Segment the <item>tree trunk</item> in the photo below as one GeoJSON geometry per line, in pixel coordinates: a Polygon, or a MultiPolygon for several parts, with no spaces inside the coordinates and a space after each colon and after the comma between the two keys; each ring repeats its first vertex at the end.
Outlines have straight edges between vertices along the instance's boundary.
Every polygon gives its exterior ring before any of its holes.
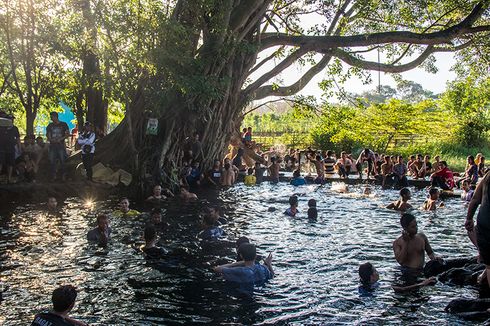
{"type": "Polygon", "coordinates": [[[87,121],[92,122],[97,133],[105,135],[107,131],[107,105],[106,105],[103,97],[102,82],[102,76],[98,54],[97,45],[97,28],[94,14],[91,8],[90,0],[85,0],[80,3],[86,28],[89,36],[87,39],[85,47],[85,52],[83,56],[83,70],[86,81],[86,93],[87,117],[87,121]]]}
{"type": "Polygon", "coordinates": [[[36,116],[36,114],[30,110],[26,110],[26,134],[29,135],[34,135],[34,123],[36,116]]]}

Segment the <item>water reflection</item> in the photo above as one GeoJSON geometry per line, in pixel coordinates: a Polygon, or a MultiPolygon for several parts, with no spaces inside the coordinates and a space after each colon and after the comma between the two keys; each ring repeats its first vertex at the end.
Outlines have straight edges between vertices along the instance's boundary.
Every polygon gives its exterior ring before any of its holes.
{"type": "MultiPolygon", "coordinates": [[[[441,284],[408,294],[395,294],[389,285],[395,280],[397,267],[392,251],[392,242],[400,234],[399,214],[380,208],[398,197],[398,192],[373,189],[372,195],[364,196],[362,187],[350,186],[350,193],[340,193],[327,184],[321,187],[314,185],[296,188],[285,185],[264,184],[259,187],[247,188],[240,186],[221,191],[199,194],[204,198],[219,204],[229,221],[225,228],[230,241],[211,244],[200,242],[197,237],[203,204],[165,203],[163,221],[169,224],[161,229],[160,244],[172,253],[165,263],[156,265],[145,260],[139,248],[143,243],[142,232],[149,217],[125,218],[111,218],[113,237],[106,249],[86,243],[86,232],[95,226],[94,210],[111,209],[113,203],[74,198],[66,200],[59,215],[49,216],[38,206],[26,205],[1,214],[0,223],[2,237],[0,241],[1,257],[0,282],[9,286],[0,307],[0,322],[8,326],[28,323],[36,312],[50,306],[50,292],[60,284],[73,283],[81,289],[73,315],[93,324],[180,324],[184,323],[297,324],[357,323],[368,324],[407,324],[411,323],[464,324],[463,320],[443,313],[444,306],[454,297],[477,297],[476,290],[466,287],[458,287],[441,284]],[[268,252],[273,252],[276,275],[267,285],[257,290],[253,298],[243,298],[229,291],[223,281],[211,271],[211,267],[235,258],[234,240],[239,236],[247,236],[258,245],[258,253],[263,256],[268,252]],[[370,297],[359,296],[357,270],[359,262],[371,261],[381,274],[381,285],[370,297]],[[296,193],[299,197],[299,214],[294,218],[283,216],[289,196],[296,193]],[[309,222],[306,217],[307,202],[311,197],[317,200],[318,220],[309,222]]],[[[426,233],[436,254],[445,257],[467,256],[476,254],[464,231],[464,208],[459,199],[448,199],[446,208],[431,213],[416,211],[419,230],[426,233]]],[[[413,191],[412,205],[419,207],[424,201],[425,191],[413,191]]],[[[152,207],[138,207],[148,212],[152,207]]]]}

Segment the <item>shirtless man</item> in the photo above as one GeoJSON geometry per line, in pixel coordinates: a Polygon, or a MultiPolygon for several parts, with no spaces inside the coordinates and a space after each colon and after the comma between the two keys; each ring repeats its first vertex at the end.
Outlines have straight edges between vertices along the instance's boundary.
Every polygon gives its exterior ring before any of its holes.
{"type": "Polygon", "coordinates": [[[320,155],[316,155],[315,159],[311,158],[314,156],[310,156],[309,155],[308,160],[314,164],[316,169],[317,175],[317,177],[315,181],[316,183],[320,183],[324,180],[325,174],[325,169],[323,160],[322,160],[320,155]]]}
{"type": "Polygon", "coordinates": [[[431,260],[437,259],[432,249],[426,236],[422,233],[418,233],[417,224],[415,216],[404,212],[400,219],[400,223],[403,229],[402,231],[402,235],[393,242],[393,248],[396,260],[405,269],[413,271],[421,271],[425,262],[425,257],[424,250],[431,260]]]}
{"type": "Polygon", "coordinates": [[[400,199],[394,202],[393,202],[386,207],[388,209],[392,209],[394,210],[403,212],[413,207],[408,202],[411,198],[411,193],[409,189],[407,188],[402,188],[400,191],[400,199]]]}
{"type": "Polygon", "coordinates": [[[424,203],[423,208],[424,210],[433,211],[437,209],[435,208],[440,208],[444,207],[444,203],[442,202],[441,201],[438,205],[439,195],[439,190],[436,188],[431,188],[429,191],[429,197],[424,203]]]}
{"type": "Polygon", "coordinates": [[[269,171],[271,179],[271,183],[278,183],[279,181],[279,173],[280,165],[277,158],[276,157],[272,157],[271,160],[271,164],[269,167],[269,171]]]}
{"type": "Polygon", "coordinates": [[[221,185],[224,186],[232,186],[235,182],[236,176],[235,178],[235,173],[232,168],[230,164],[231,163],[225,163],[224,167],[221,174],[221,185]]]}

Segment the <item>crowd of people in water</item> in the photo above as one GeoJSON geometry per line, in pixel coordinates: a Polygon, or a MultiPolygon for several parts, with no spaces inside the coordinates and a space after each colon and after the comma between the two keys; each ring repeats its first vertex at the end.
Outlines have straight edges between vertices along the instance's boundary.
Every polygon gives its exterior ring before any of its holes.
{"type": "MultiPolygon", "coordinates": [[[[350,153],[342,152],[338,156],[333,151],[305,150],[291,149],[282,155],[273,149],[262,153],[253,141],[251,128],[243,129],[242,144],[223,160],[215,160],[210,171],[201,171],[200,164],[203,157],[199,133],[195,133],[184,153],[178,172],[179,189],[165,187],[163,171],[158,171],[153,176],[151,193],[145,201],[157,205],[150,212],[143,213],[149,216],[147,224],[142,232],[146,244],[140,249],[147,260],[165,259],[167,251],[158,245],[158,235],[162,225],[162,210],[157,206],[171,197],[184,201],[194,201],[198,199],[192,190],[201,187],[229,187],[239,182],[251,187],[267,181],[273,184],[278,183],[284,176],[283,172],[292,172],[289,183],[296,187],[312,183],[323,185],[332,175],[337,174],[340,179],[348,179],[353,175],[368,182],[363,191],[364,195],[370,195],[369,180],[379,180],[383,189],[394,187],[400,190],[400,198],[385,207],[400,212],[401,235],[393,242],[394,259],[399,263],[405,279],[404,283],[391,286],[396,291],[407,291],[436,283],[434,276],[454,267],[464,268],[470,261],[454,263],[436,256],[424,234],[418,232],[409,186],[409,180],[430,180],[427,198],[420,208],[430,211],[445,207],[439,196],[459,187],[461,197],[469,206],[465,225],[469,238],[478,250],[478,261],[486,266],[477,281],[490,284],[490,234],[489,187],[490,175],[485,167],[485,159],[481,153],[467,158],[467,166],[463,174],[452,172],[442,157],[417,154],[409,157],[405,164],[404,157],[379,154],[368,148],[363,149],[356,159],[350,153]],[[253,161],[245,159],[247,149],[253,151],[260,159],[253,161]],[[473,218],[480,204],[477,227],[473,224],[473,218]],[[424,271],[428,265],[433,273],[424,271]],[[425,265],[426,253],[430,261],[425,265]]],[[[0,164],[7,167],[9,182],[14,169],[28,180],[34,181],[38,163],[46,146],[51,165],[51,176],[64,178],[63,164],[66,157],[65,139],[70,136],[66,123],[59,121],[57,113],[53,112],[47,131],[48,145],[28,135],[21,144],[17,129],[12,127],[4,134],[0,134],[0,148],[0,164]]],[[[237,257],[236,262],[214,267],[214,271],[246,293],[250,293],[254,287],[262,285],[274,276],[271,253],[265,258],[257,255],[256,247],[246,236],[236,239],[237,257]]],[[[68,285],[57,288],[52,294],[53,310],[36,315],[32,325],[84,325],[84,323],[70,318],[69,314],[75,303],[77,292],[73,286],[68,285]]],[[[130,208],[129,198],[120,198],[118,209],[110,213],[100,213],[96,215],[96,227],[87,232],[87,241],[105,247],[111,240],[110,218],[130,218],[141,216],[141,212],[130,208]]],[[[195,233],[203,241],[219,241],[226,236],[225,227],[227,221],[220,213],[220,207],[207,205],[202,221],[202,229],[195,233]]],[[[82,158],[88,180],[92,178],[92,167],[96,136],[88,122],[80,133],[77,141],[82,151],[82,158]]],[[[358,267],[362,291],[373,291],[376,287],[380,276],[371,262],[364,262],[358,267]]],[[[298,197],[294,195],[289,198],[289,206],[283,214],[292,218],[300,216],[298,197]]],[[[314,220],[318,218],[317,202],[313,198],[308,201],[307,218],[314,220]]],[[[58,208],[56,198],[48,198],[48,209],[54,211],[58,208]]],[[[348,187],[344,186],[341,191],[348,191],[348,187]]]]}

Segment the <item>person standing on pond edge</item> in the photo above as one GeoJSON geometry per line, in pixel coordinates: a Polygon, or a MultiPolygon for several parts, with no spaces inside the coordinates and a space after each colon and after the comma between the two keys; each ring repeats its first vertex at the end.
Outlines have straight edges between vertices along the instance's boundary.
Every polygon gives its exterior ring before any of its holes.
{"type": "Polygon", "coordinates": [[[60,162],[60,170],[63,181],[65,177],[64,172],[64,163],[67,157],[65,145],[65,140],[69,135],[69,129],[67,124],[59,120],[57,112],[51,112],[50,115],[52,122],[47,126],[46,133],[47,138],[49,142],[49,146],[48,151],[49,159],[51,166],[51,174],[53,179],[56,180],[56,164],[59,159],[60,162]]]}
{"type": "Polygon", "coordinates": [[[96,136],[93,131],[92,124],[87,121],[84,127],[84,131],[80,134],[78,139],[78,143],[81,147],[82,162],[86,171],[87,179],[92,182],[92,168],[95,149],[95,144],[96,136]]]}
{"type": "Polygon", "coordinates": [[[12,182],[12,177],[13,169],[15,165],[15,157],[16,145],[21,149],[20,135],[17,127],[13,125],[14,116],[4,114],[0,117],[13,121],[10,126],[0,126],[0,174],[3,166],[7,166],[7,183],[12,182]]]}

